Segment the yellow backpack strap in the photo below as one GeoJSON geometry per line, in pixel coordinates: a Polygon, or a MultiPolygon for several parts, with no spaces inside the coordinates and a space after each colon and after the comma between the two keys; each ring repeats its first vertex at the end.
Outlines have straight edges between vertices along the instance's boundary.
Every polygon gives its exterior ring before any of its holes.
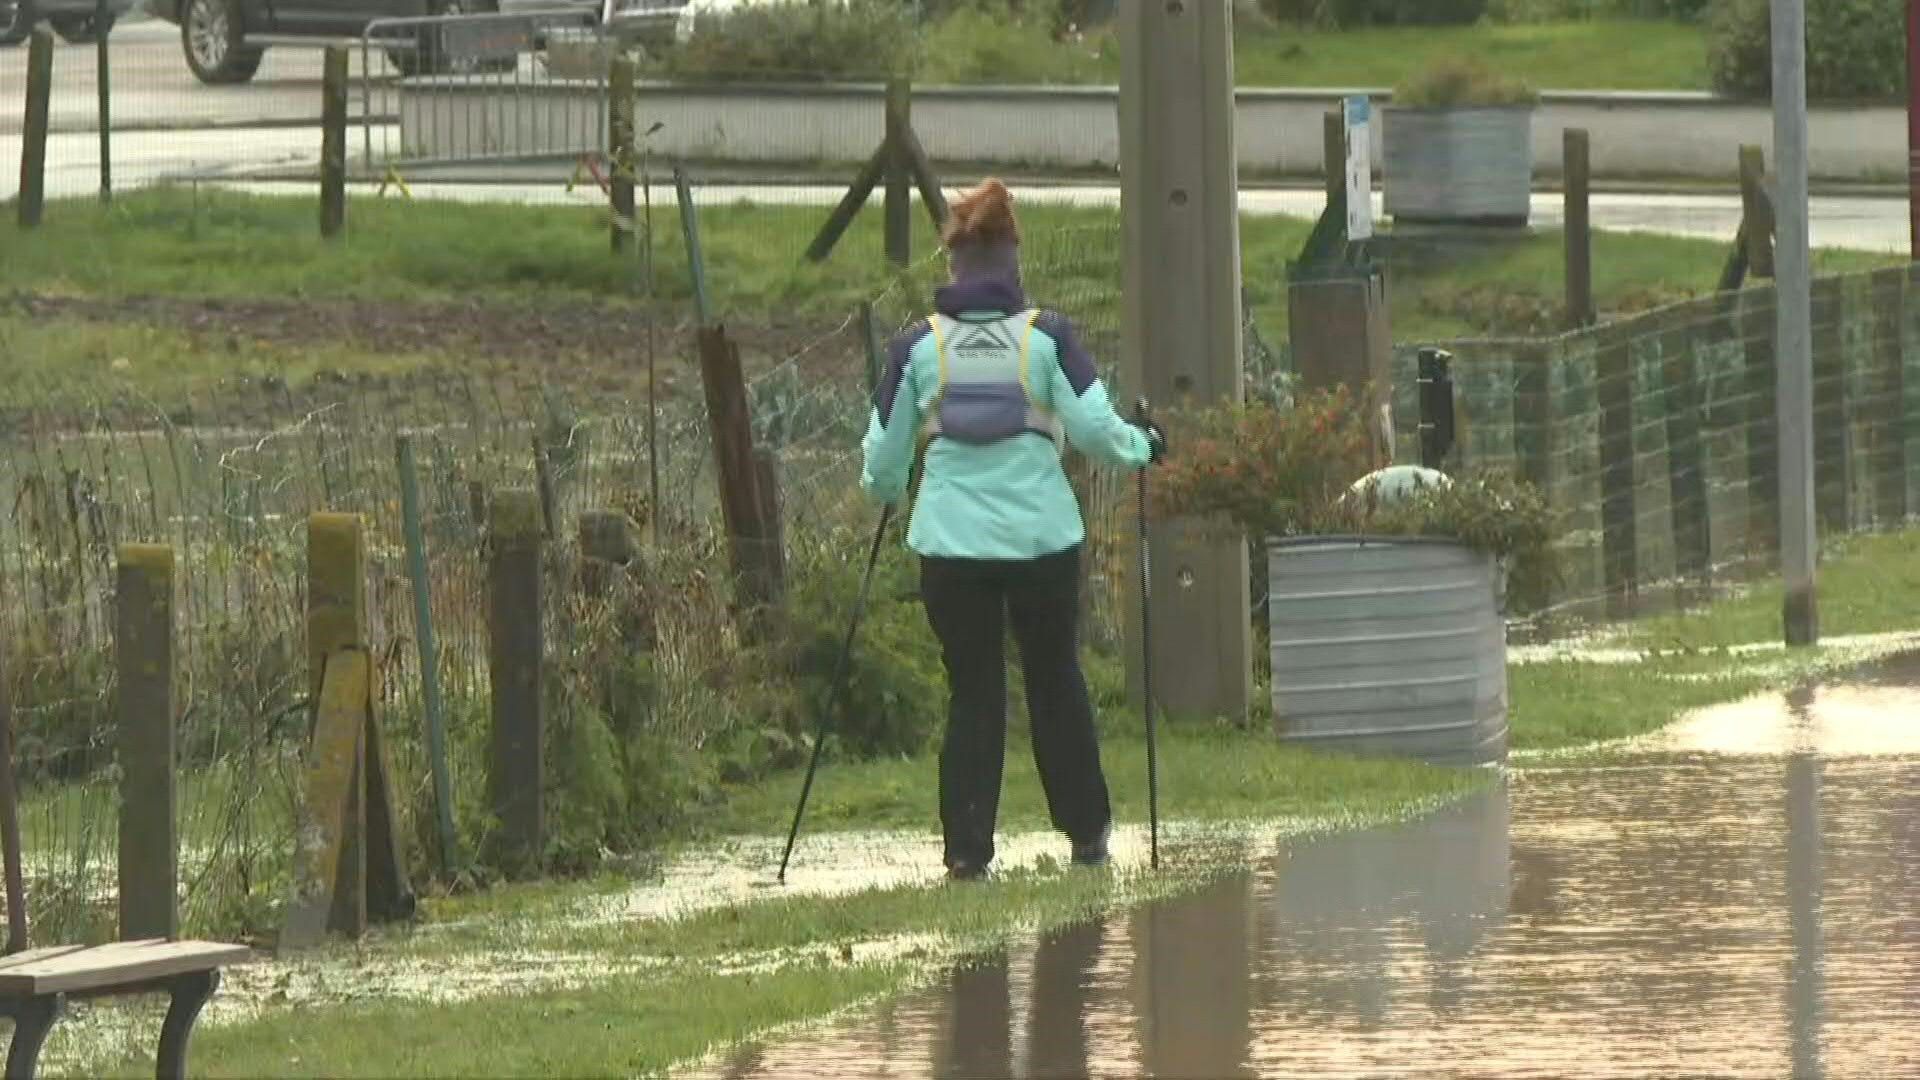
{"type": "MultiPolygon", "coordinates": [[[[903,522],[909,530],[924,474],[926,452],[934,437],[939,407],[948,386],[948,365],[940,314],[935,314],[927,319],[935,347],[938,383],[930,406],[926,411],[916,443],[914,462],[911,468],[903,522]]],[[[909,354],[909,369],[911,365],[911,354],[909,354]]]]}
{"type": "Polygon", "coordinates": [[[1037,320],[1040,313],[1039,309],[1030,309],[1025,313],[1022,325],[1023,329],[1019,351],[1019,381],[1026,399],[1030,405],[1036,401],[1029,381],[1029,369],[1031,342],[1037,320]]]}

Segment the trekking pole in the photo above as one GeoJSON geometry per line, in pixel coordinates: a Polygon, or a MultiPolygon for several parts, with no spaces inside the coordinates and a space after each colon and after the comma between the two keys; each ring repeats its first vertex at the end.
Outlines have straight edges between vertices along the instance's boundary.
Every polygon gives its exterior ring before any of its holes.
{"type": "Polygon", "coordinates": [[[851,652],[859,624],[866,606],[883,540],[894,509],[889,504],[883,510],[873,537],[862,583],[837,662],[826,710],[821,717],[818,731],[776,880],[783,884],[826,739],[844,693],[849,673],[851,652]]]}
{"type": "MultiPolygon", "coordinates": [[[[1140,564],[1143,699],[1147,745],[1150,829],[1150,864],[1153,869],[1158,870],[1158,819],[1156,726],[1153,687],[1153,658],[1151,641],[1150,592],[1150,544],[1147,520],[1147,473],[1150,463],[1137,472],[1137,498],[1138,545],[1140,564]]],[[[1143,429],[1150,423],[1150,405],[1143,396],[1136,403],[1136,420],[1143,429]]]]}

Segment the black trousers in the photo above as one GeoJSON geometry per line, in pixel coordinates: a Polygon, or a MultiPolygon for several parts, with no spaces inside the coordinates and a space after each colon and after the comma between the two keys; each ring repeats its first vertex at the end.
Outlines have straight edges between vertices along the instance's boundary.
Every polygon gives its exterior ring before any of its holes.
{"type": "Polygon", "coordinates": [[[1021,658],[1030,713],[1034,755],[1054,826],[1076,841],[1097,839],[1110,824],[1111,812],[1088,693],[1078,657],[1079,546],[1032,560],[977,560],[924,557],[921,563],[921,592],[929,620],[942,647],[950,693],[949,714],[940,763],[940,802],[947,866],[960,862],[982,867],[991,862],[1004,763],[1007,708],[1006,633],[1009,623],[1021,658]]]}

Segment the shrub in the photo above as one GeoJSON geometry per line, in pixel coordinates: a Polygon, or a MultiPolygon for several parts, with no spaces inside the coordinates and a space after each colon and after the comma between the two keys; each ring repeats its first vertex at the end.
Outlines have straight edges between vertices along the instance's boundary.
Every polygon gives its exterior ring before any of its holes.
{"type": "MultiPolygon", "coordinates": [[[[1901,98],[1905,89],[1905,12],[1900,0],[1824,0],[1807,6],[1807,89],[1810,97],[1821,99],[1901,98]]],[[[1769,0],[1713,0],[1709,33],[1709,68],[1715,88],[1726,95],[1763,98],[1770,96],[1772,70],[1769,0]]]]}
{"type": "MultiPolygon", "coordinates": [[[[848,756],[865,757],[915,753],[924,747],[945,720],[946,686],[940,651],[916,597],[912,561],[891,551],[882,556],[850,667],[847,691],[833,725],[836,740],[848,756]]],[[[857,595],[860,568],[849,561],[843,570],[807,574],[793,596],[790,628],[793,644],[793,669],[803,716],[809,730],[827,710],[833,673],[857,595]]]]}
{"type": "Polygon", "coordinates": [[[1186,436],[1180,452],[1167,462],[1153,493],[1155,515],[1199,517],[1248,533],[1254,539],[1321,534],[1446,537],[1495,556],[1508,564],[1514,598],[1522,604],[1545,598],[1554,576],[1550,545],[1551,517],[1537,490],[1502,475],[1485,472],[1457,480],[1448,487],[1421,490],[1405,500],[1382,504],[1370,487],[1364,496],[1349,495],[1350,487],[1367,468],[1367,434],[1353,395],[1344,391],[1303,393],[1290,411],[1262,402],[1185,412],[1175,419],[1186,436]]]}
{"type": "Polygon", "coordinates": [[[1106,52],[1117,49],[1117,39],[1111,30],[1099,29],[1084,35],[1081,40],[1059,45],[1054,39],[1055,29],[1038,17],[1006,16],[968,8],[927,27],[917,77],[932,83],[1028,82],[1049,83],[1074,83],[1094,77],[1106,52]]]}
{"type": "Polygon", "coordinates": [[[665,54],[659,68],[667,77],[692,80],[819,80],[883,78],[909,69],[915,53],[917,30],[910,7],[895,0],[850,0],[845,4],[813,4],[800,0],[782,0],[776,3],[752,6],[702,20],[692,39],[665,54]]]}
{"type": "Polygon", "coordinates": [[[1263,402],[1182,412],[1173,420],[1182,434],[1182,449],[1165,463],[1151,488],[1155,516],[1223,518],[1260,536],[1286,536],[1312,530],[1334,500],[1366,470],[1369,444],[1366,426],[1350,392],[1341,391],[1298,394],[1294,408],[1285,409],[1263,402]]]}
{"type": "Polygon", "coordinates": [[[1399,107],[1424,108],[1523,105],[1537,101],[1537,93],[1522,81],[1503,75],[1475,57],[1458,56],[1440,60],[1396,87],[1393,93],[1392,104],[1399,107]]]}

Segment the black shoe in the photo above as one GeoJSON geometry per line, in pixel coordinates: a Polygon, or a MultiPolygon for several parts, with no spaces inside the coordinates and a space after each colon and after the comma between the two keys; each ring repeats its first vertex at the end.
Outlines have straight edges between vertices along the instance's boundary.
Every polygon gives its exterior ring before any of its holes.
{"type": "Polygon", "coordinates": [[[971,882],[983,880],[987,877],[988,869],[986,865],[960,861],[956,861],[949,866],[946,877],[949,882],[971,882]]]}
{"type": "Polygon", "coordinates": [[[1086,841],[1076,841],[1072,843],[1071,858],[1072,863],[1077,866],[1097,868],[1107,866],[1110,860],[1107,835],[1104,831],[1099,837],[1086,841]]]}

